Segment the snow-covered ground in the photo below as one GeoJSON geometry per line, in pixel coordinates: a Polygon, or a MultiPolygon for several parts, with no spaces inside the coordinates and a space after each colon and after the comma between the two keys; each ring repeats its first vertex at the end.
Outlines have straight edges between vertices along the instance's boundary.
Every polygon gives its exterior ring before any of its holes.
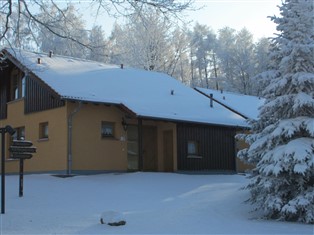
{"type": "Polygon", "coordinates": [[[101,175],[85,176],[77,176],[70,178],[59,178],[48,175],[26,175],[24,181],[24,198],[18,198],[18,175],[11,175],[6,177],[6,213],[1,216],[1,224],[0,234],[152,234],[310,234],[314,234],[313,225],[259,220],[250,211],[251,206],[243,203],[249,193],[238,189],[248,181],[243,175],[194,175],[167,173],[110,173],[101,175]],[[113,227],[100,223],[100,216],[107,211],[115,211],[122,214],[126,221],[126,226],[113,227]]]}

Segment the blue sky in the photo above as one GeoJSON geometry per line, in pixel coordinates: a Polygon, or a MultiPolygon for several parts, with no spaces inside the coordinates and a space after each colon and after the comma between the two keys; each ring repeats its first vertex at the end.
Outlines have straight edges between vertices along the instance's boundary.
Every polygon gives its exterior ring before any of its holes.
{"type": "MultiPolygon", "coordinates": [[[[217,30],[227,26],[239,30],[245,27],[254,35],[254,40],[263,37],[272,37],[276,26],[267,16],[279,15],[279,10],[277,5],[281,5],[281,0],[195,0],[195,7],[201,9],[196,11],[186,12],[184,18],[190,21],[191,28],[196,22],[207,25],[217,32],[217,30]]],[[[82,3],[79,5],[86,23],[88,27],[92,27],[94,24],[102,26],[107,36],[109,35],[112,29],[112,26],[115,21],[115,18],[110,18],[104,14],[96,19],[91,12],[90,8],[86,7],[90,1],[78,1],[82,3]]],[[[95,12],[94,8],[93,12],[95,12]]]]}
{"type": "Polygon", "coordinates": [[[194,12],[190,13],[190,18],[195,20],[202,24],[205,24],[212,27],[216,31],[226,26],[239,30],[244,27],[254,34],[255,39],[265,36],[266,37],[273,36],[274,31],[276,26],[267,16],[279,15],[279,10],[277,5],[281,5],[281,0],[195,0],[196,6],[205,6],[201,10],[194,12]]]}

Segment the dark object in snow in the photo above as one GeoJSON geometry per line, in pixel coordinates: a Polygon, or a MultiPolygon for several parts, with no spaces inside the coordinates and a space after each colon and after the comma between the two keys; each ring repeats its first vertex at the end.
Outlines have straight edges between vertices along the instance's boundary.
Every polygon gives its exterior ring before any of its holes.
{"type": "Polygon", "coordinates": [[[126,222],[121,213],[112,211],[108,211],[103,213],[100,219],[100,223],[103,224],[107,224],[111,226],[121,226],[126,224],[126,222]]]}
{"type": "Polygon", "coordinates": [[[77,176],[73,174],[59,174],[57,175],[53,175],[51,176],[62,178],[67,178],[77,176]]]}
{"type": "Polygon", "coordinates": [[[126,221],[119,221],[121,222],[108,223],[108,225],[113,226],[122,226],[126,224],[126,221]]]}
{"type": "MultiPolygon", "coordinates": [[[[112,222],[110,223],[109,221],[108,225],[113,226],[121,226],[126,224],[126,221],[122,220],[123,221],[116,222],[112,222]]],[[[103,219],[102,217],[100,220],[101,225],[102,224],[106,224],[103,219]]]]}

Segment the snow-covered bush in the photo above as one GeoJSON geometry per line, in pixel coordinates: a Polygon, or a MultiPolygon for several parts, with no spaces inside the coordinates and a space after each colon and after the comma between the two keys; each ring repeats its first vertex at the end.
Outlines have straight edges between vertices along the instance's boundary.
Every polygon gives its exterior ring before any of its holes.
{"type": "Polygon", "coordinates": [[[285,0],[280,8],[281,17],[270,17],[277,25],[277,29],[280,33],[273,40],[273,50],[270,55],[271,65],[267,74],[267,88],[263,91],[266,99],[265,105],[260,110],[259,120],[252,122],[252,134],[246,135],[245,140],[251,146],[239,152],[239,157],[247,162],[256,164],[256,168],[252,172],[250,184],[245,187],[250,190],[251,196],[248,201],[255,204],[257,210],[263,209],[266,217],[275,219],[314,223],[314,13],[313,8],[314,2],[310,0],[285,0]]]}

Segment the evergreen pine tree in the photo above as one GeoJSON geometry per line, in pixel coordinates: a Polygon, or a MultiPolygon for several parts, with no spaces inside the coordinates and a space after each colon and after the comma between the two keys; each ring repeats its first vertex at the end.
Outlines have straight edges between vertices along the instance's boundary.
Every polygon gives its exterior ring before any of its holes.
{"type": "Polygon", "coordinates": [[[252,173],[250,182],[246,187],[250,192],[250,197],[248,201],[255,205],[257,210],[263,210],[266,218],[294,221],[309,223],[314,223],[314,23],[313,0],[285,0],[280,8],[280,17],[270,17],[276,23],[279,34],[272,40],[273,46],[272,53],[270,54],[271,64],[270,70],[264,73],[268,80],[268,85],[264,92],[266,100],[265,104],[260,110],[259,120],[252,121],[252,134],[246,135],[245,140],[251,146],[239,152],[238,156],[247,162],[257,164],[252,173]]]}

